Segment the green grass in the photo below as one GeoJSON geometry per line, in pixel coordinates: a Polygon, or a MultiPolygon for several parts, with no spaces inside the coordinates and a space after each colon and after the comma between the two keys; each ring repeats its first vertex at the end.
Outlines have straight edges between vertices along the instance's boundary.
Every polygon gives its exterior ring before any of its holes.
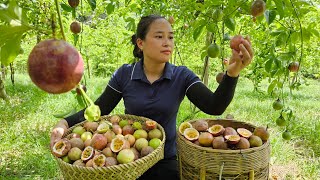
{"type": "MultiPolygon", "coordinates": [[[[292,96],[286,96],[286,103],[290,108],[294,109],[295,120],[291,122],[293,137],[292,141],[285,141],[281,139],[281,134],[284,129],[280,128],[275,125],[275,119],[279,116],[279,112],[272,110],[272,103],[275,99],[264,93],[260,93],[253,91],[253,85],[248,79],[240,78],[236,91],[234,99],[223,115],[219,116],[212,116],[202,113],[192,114],[189,102],[186,97],[181,105],[178,117],[178,124],[186,119],[195,119],[203,117],[212,118],[225,117],[226,114],[231,114],[235,116],[235,119],[251,123],[255,125],[268,125],[271,135],[271,143],[272,147],[271,160],[271,175],[286,179],[320,179],[320,163],[319,159],[320,155],[320,139],[319,135],[320,129],[320,81],[309,80],[310,86],[303,85],[299,91],[294,91],[292,96]]],[[[27,75],[16,75],[16,82],[14,86],[10,83],[9,79],[5,80],[7,93],[10,97],[10,101],[7,103],[0,99],[0,179],[59,179],[60,175],[58,167],[54,159],[49,150],[49,135],[51,129],[59,119],[52,116],[55,113],[63,112],[72,108],[76,103],[74,96],[70,93],[55,95],[48,94],[40,90],[32,84],[27,75]]],[[[92,99],[96,99],[103,90],[108,82],[108,78],[94,78],[88,80],[88,94],[92,99]]],[[[123,104],[120,103],[113,113],[123,113],[123,104]]],[[[262,90],[266,89],[267,83],[263,81],[262,90]]],[[[213,83],[210,88],[214,90],[217,85],[213,83]]]]}

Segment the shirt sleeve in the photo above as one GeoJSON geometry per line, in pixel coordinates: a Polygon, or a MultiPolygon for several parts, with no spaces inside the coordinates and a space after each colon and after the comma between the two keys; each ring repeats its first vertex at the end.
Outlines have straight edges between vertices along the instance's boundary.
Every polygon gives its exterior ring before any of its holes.
{"type": "Polygon", "coordinates": [[[215,92],[213,92],[205,86],[202,82],[193,84],[187,90],[186,94],[189,100],[194,104],[202,111],[208,114],[215,115],[221,115],[225,110],[231,102],[233,98],[236,86],[238,79],[238,77],[234,78],[229,76],[225,74],[222,81],[217,88],[215,92]]]}
{"type": "Polygon", "coordinates": [[[185,82],[185,86],[186,92],[187,92],[189,88],[193,85],[197,83],[200,83],[201,81],[200,79],[196,74],[186,67],[184,67],[185,69],[184,68],[185,82]]]}

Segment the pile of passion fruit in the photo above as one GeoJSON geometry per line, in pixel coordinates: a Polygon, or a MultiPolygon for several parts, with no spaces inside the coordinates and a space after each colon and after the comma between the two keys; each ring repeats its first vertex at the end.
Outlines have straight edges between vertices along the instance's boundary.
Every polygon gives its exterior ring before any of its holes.
{"type": "Polygon", "coordinates": [[[184,122],[180,124],[179,129],[179,133],[185,137],[188,140],[193,143],[202,147],[206,147],[216,149],[232,150],[245,149],[262,146],[269,138],[269,133],[265,127],[256,127],[253,132],[245,128],[241,128],[225,127],[219,124],[214,124],[209,128],[207,120],[196,120],[191,123],[189,122],[184,122]]]}
{"type": "Polygon", "coordinates": [[[106,167],[121,164],[129,163],[146,156],[154,151],[162,143],[163,135],[160,129],[158,129],[157,122],[152,120],[148,120],[143,122],[135,121],[128,119],[122,119],[117,115],[112,115],[109,120],[102,120],[98,122],[86,122],[73,128],[71,133],[64,138],[56,142],[53,147],[52,150],[53,155],[61,159],[65,162],[76,166],[93,167],[106,167]]]}

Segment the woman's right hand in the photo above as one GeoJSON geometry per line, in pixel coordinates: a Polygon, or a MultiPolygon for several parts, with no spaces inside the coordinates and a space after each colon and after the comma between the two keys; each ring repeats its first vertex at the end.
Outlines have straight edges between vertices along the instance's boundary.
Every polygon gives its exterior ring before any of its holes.
{"type": "Polygon", "coordinates": [[[62,137],[67,130],[68,128],[68,124],[66,120],[65,119],[61,119],[56,125],[53,129],[51,133],[50,142],[50,148],[51,150],[54,144],[55,143],[62,138],[62,137]]]}

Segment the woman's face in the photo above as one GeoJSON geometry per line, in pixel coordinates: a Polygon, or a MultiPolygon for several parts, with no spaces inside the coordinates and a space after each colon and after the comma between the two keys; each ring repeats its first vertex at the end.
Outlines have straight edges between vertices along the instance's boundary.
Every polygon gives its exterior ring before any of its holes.
{"type": "Polygon", "coordinates": [[[137,43],[140,49],[142,49],[144,56],[144,60],[147,61],[151,61],[157,63],[161,63],[168,62],[171,57],[174,47],[173,33],[172,28],[169,22],[165,19],[161,18],[156,20],[152,23],[150,25],[145,39],[144,40],[138,39],[137,43]]]}

